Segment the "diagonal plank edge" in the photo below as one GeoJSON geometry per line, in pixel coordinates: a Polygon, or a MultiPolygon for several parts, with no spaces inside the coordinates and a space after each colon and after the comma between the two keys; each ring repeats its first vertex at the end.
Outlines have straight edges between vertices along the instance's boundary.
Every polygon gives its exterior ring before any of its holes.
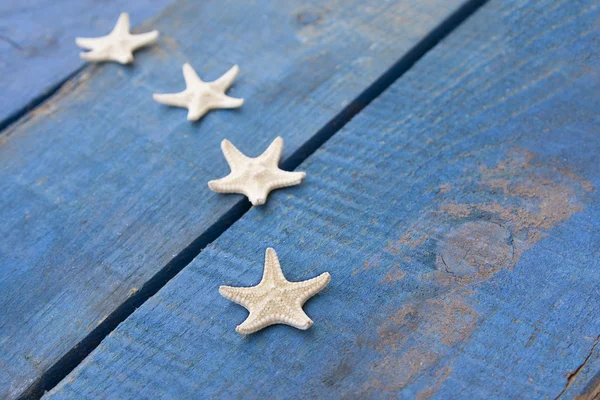
{"type": "Polygon", "coordinates": [[[8,46],[0,46],[0,86],[2,90],[0,101],[0,136],[4,129],[50,98],[59,88],[87,67],[79,55],[79,51],[74,42],[74,38],[83,34],[100,35],[106,33],[113,27],[117,17],[123,11],[128,11],[131,15],[133,26],[137,27],[138,23],[152,18],[172,2],[168,0],[159,0],[150,2],[143,0],[100,2],[92,0],[63,0],[58,8],[54,2],[45,0],[33,0],[26,3],[15,1],[8,1],[0,6],[0,38],[12,44],[8,46]]]}
{"type": "MultiPolygon", "coordinates": [[[[411,9],[408,2],[333,7],[299,6],[291,0],[272,6],[237,5],[224,14],[221,2],[207,2],[191,14],[192,2],[181,1],[158,17],[157,29],[172,32],[158,49],[140,53],[133,70],[113,65],[90,66],[26,119],[14,125],[0,144],[0,188],[5,194],[0,204],[3,215],[0,231],[7,240],[0,244],[0,257],[5,273],[0,283],[6,295],[0,304],[5,314],[0,330],[3,349],[0,361],[7,373],[0,378],[5,397],[38,396],[70,370],[111,330],[188,263],[209,242],[241,216],[248,206],[237,197],[209,194],[204,182],[224,172],[217,142],[227,136],[242,148],[257,152],[271,137],[263,132],[286,133],[286,159],[299,148],[303,154],[319,145],[317,140],[302,148],[320,127],[323,142],[337,130],[328,121],[342,125],[408,66],[410,58],[397,59],[416,45],[425,51],[475,9],[481,1],[455,1],[411,9]],[[255,99],[239,112],[213,112],[198,124],[187,124],[178,110],[156,107],[148,93],[178,85],[180,64],[186,61],[202,67],[201,74],[212,75],[244,59],[247,72],[231,90],[232,94],[255,99]],[[239,25],[245,24],[246,47],[239,46],[239,25]],[[299,17],[310,13],[322,16],[310,23],[299,17]],[[428,34],[451,14],[433,36],[428,34]],[[189,15],[207,22],[199,26],[189,15]],[[265,18],[275,23],[266,27],[261,21],[265,18]],[[411,21],[398,26],[396,19],[411,21]],[[342,110],[346,118],[335,118],[342,110]],[[377,84],[364,91],[375,80],[377,84]]],[[[290,160],[302,161],[297,155],[290,160]]]]}
{"type": "MultiPolygon", "coordinates": [[[[112,331],[148,299],[156,293],[199,254],[201,250],[211,243],[230,227],[250,209],[251,204],[244,199],[236,204],[151,278],[138,290],[119,306],[72,349],[62,357],[22,394],[21,398],[35,398],[41,392],[52,388],[69,373],[112,331]]],[[[406,71],[421,57],[468,17],[486,1],[475,0],[466,3],[433,30],[394,65],[343,110],[291,155],[281,162],[284,169],[293,170],[324,143],[406,71]]]]}
{"type": "Polygon", "coordinates": [[[275,397],[282,398],[542,398],[594,396],[597,391],[600,261],[600,176],[598,172],[600,141],[596,128],[600,81],[594,45],[600,36],[597,23],[600,10],[595,1],[491,0],[300,165],[307,174],[307,184],[273,194],[273,202],[245,214],[162,289],[108,336],[89,357],[45,397],[50,399],[97,398],[275,397]],[[329,270],[332,283],[304,307],[316,324],[307,332],[276,325],[246,338],[233,329],[248,313],[219,297],[218,285],[252,285],[259,281],[264,248],[274,246],[291,281],[329,270]]]}

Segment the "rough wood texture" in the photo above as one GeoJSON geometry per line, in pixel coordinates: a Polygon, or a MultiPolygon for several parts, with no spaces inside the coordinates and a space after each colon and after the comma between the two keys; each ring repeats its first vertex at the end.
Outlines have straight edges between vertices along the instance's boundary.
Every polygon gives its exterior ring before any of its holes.
{"type": "Polygon", "coordinates": [[[575,369],[570,371],[567,377],[567,384],[564,390],[558,397],[564,399],[573,398],[577,400],[598,400],[600,396],[600,336],[595,342],[584,361],[575,369]]]}
{"type": "MultiPolygon", "coordinates": [[[[48,395],[47,399],[90,398],[242,398],[339,398],[553,398],[563,392],[569,376],[580,375],[597,351],[600,328],[600,193],[598,116],[600,81],[597,47],[599,10],[597,1],[496,0],[485,6],[298,168],[307,172],[305,184],[273,195],[266,207],[249,211],[162,290],[113,332],[88,359],[48,395]],[[274,246],[292,281],[330,270],[332,283],[304,307],[316,324],[306,332],[278,325],[242,338],[233,329],[248,313],[219,296],[219,284],[253,285],[257,283],[265,247],[274,246]]],[[[570,398],[582,392],[568,391],[570,398]]]]}
{"type": "Polygon", "coordinates": [[[460,5],[461,0],[440,0],[414,6],[412,0],[394,2],[330,1],[317,5],[295,1],[249,2],[217,1],[179,1],[151,25],[162,33],[159,46],[137,53],[133,69],[115,64],[92,66],[63,86],[59,92],[0,138],[0,262],[2,266],[0,308],[3,317],[0,326],[0,397],[15,397],[60,357],[76,345],[122,302],[147,288],[143,285],[191,242],[214,227],[243,196],[214,194],[206,183],[229,172],[218,144],[227,137],[249,156],[257,155],[279,134],[285,138],[284,160],[343,110],[374,81],[460,5]],[[185,120],[186,110],[164,107],[154,102],[151,94],[183,89],[181,65],[188,60],[203,79],[213,80],[237,62],[242,72],[228,94],[247,99],[242,109],[214,111],[194,125],[185,120]]]}
{"type": "Polygon", "coordinates": [[[59,4],[54,0],[3,0],[0,4],[0,90],[3,94],[0,98],[0,127],[5,126],[20,114],[23,109],[34,104],[49,91],[86,63],[79,56],[80,49],[74,43],[75,36],[99,36],[108,33],[114,25],[121,11],[130,12],[132,27],[136,28],[139,23],[154,16],[169,4],[171,0],[114,0],[106,1],[84,0],[61,0],[59,4]]]}

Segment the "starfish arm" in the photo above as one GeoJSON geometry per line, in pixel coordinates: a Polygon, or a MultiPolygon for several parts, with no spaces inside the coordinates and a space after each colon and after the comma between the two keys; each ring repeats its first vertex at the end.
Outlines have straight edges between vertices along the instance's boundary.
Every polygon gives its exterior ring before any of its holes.
{"type": "Polygon", "coordinates": [[[268,165],[276,167],[278,166],[282,151],[284,142],[282,137],[277,137],[269,146],[258,158],[263,162],[268,165]]]}
{"type": "Polygon", "coordinates": [[[122,64],[128,64],[134,61],[133,53],[129,50],[125,49],[122,49],[113,53],[109,55],[111,59],[118,62],[122,64]]]}
{"type": "Polygon", "coordinates": [[[313,322],[304,312],[301,307],[293,304],[286,304],[276,303],[272,301],[267,301],[260,304],[258,308],[252,308],[246,320],[236,328],[236,331],[242,334],[250,334],[274,324],[286,324],[299,329],[305,330],[312,326],[313,322]]]}
{"type": "Polygon", "coordinates": [[[263,185],[259,186],[255,185],[249,185],[245,188],[245,192],[244,192],[253,206],[257,206],[265,204],[269,193],[269,189],[263,185]]]}
{"type": "Polygon", "coordinates": [[[79,57],[87,61],[94,62],[105,61],[106,59],[105,53],[104,55],[103,52],[95,51],[91,51],[87,52],[81,52],[79,57]]]}
{"type": "Polygon", "coordinates": [[[227,177],[217,180],[209,181],[208,185],[210,189],[218,193],[235,193],[245,195],[254,207],[265,203],[268,193],[259,192],[254,185],[248,184],[245,180],[246,178],[242,176],[233,178],[230,173],[227,177]]]}
{"type": "Polygon", "coordinates": [[[250,311],[249,316],[241,324],[236,327],[237,332],[243,335],[251,334],[260,330],[267,326],[277,323],[277,321],[269,317],[253,311],[250,311]]]}
{"type": "Polygon", "coordinates": [[[86,38],[78,37],[74,40],[79,47],[90,50],[95,48],[99,48],[104,46],[106,42],[106,37],[90,38],[86,38]]]}
{"type": "Polygon", "coordinates": [[[218,79],[214,81],[209,83],[209,86],[213,89],[219,92],[224,93],[232,84],[234,80],[237,76],[239,72],[239,68],[238,65],[234,65],[234,66],[218,79]]]}
{"type": "Polygon", "coordinates": [[[91,62],[100,62],[112,60],[117,61],[123,64],[127,64],[126,60],[109,53],[108,53],[103,49],[96,50],[92,50],[88,52],[83,52],[79,54],[81,58],[91,62]]]}
{"type": "Polygon", "coordinates": [[[287,281],[281,269],[280,263],[276,251],[272,248],[267,248],[265,252],[265,261],[263,275],[261,283],[272,284],[283,282],[287,282],[287,281]]]}
{"type": "Polygon", "coordinates": [[[148,45],[153,43],[157,40],[159,36],[159,32],[157,30],[153,30],[153,31],[140,34],[131,35],[129,39],[131,46],[132,51],[148,45]]]}
{"type": "Polygon", "coordinates": [[[294,306],[290,307],[288,306],[282,322],[294,327],[298,329],[305,330],[309,328],[313,325],[313,321],[308,316],[302,309],[300,306],[294,306]]]}
{"type": "Polygon", "coordinates": [[[240,151],[228,140],[224,139],[221,143],[221,148],[225,158],[232,171],[241,169],[243,165],[247,164],[251,160],[240,151]]]}
{"type": "Polygon", "coordinates": [[[234,177],[233,174],[229,174],[229,175],[223,178],[209,181],[208,185],[211,190],[218,193],[235,193],[247,195],[246,193],[247,191],[245,186],[242,181],[242,178],[238,177],[234,177]]]}
{"type": "Polygon", "coordinates": [[[294,294],[297,296],[298,306],[302,306],[307,300],[325,288],[329,283],[331,279],[330,273],[326,272],[316,277],[305,281],[299,282],[291,282],[286,291],[294,294]]]}
{"type": "Polygon", "coordinates": [[[209,106],[197,100],[192,100],[188,106],[188,113],[187,117],[188,121],[196,121],[203,117],[210,109],[209,106]]]}
{"type": "Polygon", "coordinates": [[[306,175],[306,172],[294,172],[278,170],[272,175],[272,179],[269,184],[269,189],[273,190],[285,187],[294,186],[300,184],[306,175]]]}
{"type": "Polygon", "coordinates": [[[242,194],[246,196],[253,206],[261,205],[265,203],[268,193],[266,190],[260,189],[253,185],[247,182],[247,177],[244,175],[238,175],[234,172],[223,178],[209,181],[208,185],[211,190],[218,193],[233,193],[242,194]]]}
{"type": "Polygon", "coordinates": [[[124,12],[120,14],[120,15],[115,26],[112,31],[111,34],[115,34],[121,36],[125,36],[129,34],[130,28],[130,22],[128,13],[124,12]]]}
{"type": "Polygon", "coordinates": [[[224,286],[220,286],[219,292],[223,297],[244,307],[248,309],[250,303],[255,296],[255,290],[251,287],[238,287],[224,286]]]}
{"type": "Polygon", "coordinates": [[[185,82],[187,87],[189,88],[197,85],[203,83],[203,82],[189,63],[185,63],[182,68],[185,82]]]}
{"type": "Polygon", "coordinates": [[[260,308],[251,309],[249,315],[245,321],[236,328],[236,331],[242,334],[250,334],[274,324],[286,324],[301,330],[305,330],[309,328],[313,325],[313,321],[307,316],[300,306],[293,304],[283,304],[270,301],[260,304],[260,308]]]}
{"type": "Polygon", "coordinates": [[[156,102],[177,107],[187,108],[189,101],[189,96],[187,91],[181,91],[183,92],[168,94],[153,94],[153,98],[156,102]]]}
{"type": "Polygon", "coordinates": [[[242,106],[244,102],[244,99],[239,98],[235,98],[224,95],[223,96],[215,100],[213,104],[212,103],[212,108],[230,109],[234,108],[238,108],[242,106]]]}

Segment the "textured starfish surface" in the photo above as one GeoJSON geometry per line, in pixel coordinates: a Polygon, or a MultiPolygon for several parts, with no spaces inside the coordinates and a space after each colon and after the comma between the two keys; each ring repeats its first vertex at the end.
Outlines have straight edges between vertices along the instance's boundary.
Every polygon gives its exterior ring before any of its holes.
{"type": "Polygon", "coordinates": [[[251,287],[240,287],[220,286],[219,291],[222,296],[246,308],[250,314],[244,322],[236,327],[236,331],[242,334],[250,334],[270,325],[277,324],[286,324],[299,329],[305,330],[312,326],[313,322],[303,311],[302,306],[306,301],[327,286],[331,279],[330,274],[326,272],[314,278],[300,282],[288,282],[282,272],[276,252],[273,248],[268,248],[266,252],[264,270],[262,279],[258,285],[251,287]]]}
{"type": "Polygon", "coordinates": [[[121,13],[116,24],[111,33],[105,36],[96,38],[76,38],[76,44],[80,47],[92,51],[80,53],[81,58],[92,62],[115,61],[125,65],[134,61],[133,51],[156,41],[160,33],[155,30],[150,32],[139,34],[131,34],[129,16],[127,13],[121,13]]]}
{"type": "Polygon", "coordinates": [[[280,188],[299,184],[306,175],[304,172],[290,172],[279,169],[278,165],[283,148],[283,141],[282,137],[277,137],[259,157],[250,158],[241,153],[229,140],[222,140],[221,147],[224,155],[231,169],[231,173],[225,177],[217,180],[208,181],[208,185],[211,190],[221,193],[238,193],[246,195],[254,206],[264,204],[270,191],[280,188]]]}
{"type": "Polygon", "coordinates": [[[213,109],[223,109],[238,108],[244,103],[244,99],[229,97],[224,93],[232,84],[239,72],[239,68],[236,64],[220,78],[212,82],[203,82],[196,73],[189,63],[183,64],[183,73],[186,85],[186,89],[182,92],[170,94],[153,94],[154,100],[160,103],[188,109],[188,115],[187,119],[191,121],[196,121],[202,117],[209,111],[213,109]]]}

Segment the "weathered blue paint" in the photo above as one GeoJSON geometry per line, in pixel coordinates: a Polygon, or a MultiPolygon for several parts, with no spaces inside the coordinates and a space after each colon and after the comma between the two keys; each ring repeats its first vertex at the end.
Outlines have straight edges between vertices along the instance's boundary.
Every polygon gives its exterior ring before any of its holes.
{"type": "Polygon", "coordinates": [[[600,337],[598,337],[583,362],[576,368],[570,371],[566,377],[567,383],[563,392],[557,397],[566,399],[573,398],[580,400],[595,400],[599,398],[600,394],[600,337]]]}
{"type": "Polygon", "coordinates": [[[50,399],[91,398],[352,398],[554,398],[564,390],[569,375],[584,371],[592,349],[598,349],[600,266],[600,141],[597,112],[600,107],[600,72],[597,55],[599,6],[596,1],[492,0],[298,168],[308,173],[304,185],[274,193],[266,207],[251,210],[211,245],[162,290],[115,330],[88,359],[46,397],[50,399]],[[245,338],[234,331],[247,312],[218,295],[219,284],[252,285],[260,279],[262,255],[267,245],[276,248],[288,279],[297,281],[329,270],[332,283],[304,307],[316,324],[306,332],[276,325],[245,338]]]}
{"type": "Polygon", "coordinates": [[[215,194],[208,189],[206,181],[226,175],[228,168],[218,145],[226,137],[248,155],[258,154],[278,135],[285,137],[285,160],[350,105],[358,105],[352,101],[463,2],[459,0],[429,1],[414,8],[412,0],[395,2],[329,1],[319,5],[296,2],[245,2],[216,0],[212,1],[182,1],[169,8],[151,25],[162,33],[159,45],[137,54],[134,67],[111,64],[91,66],[60,89],[59,93],[0,137],[0,261],[2,268],[0,307],[2,311],[0,366],[0,397],[15,397],[79,342],[130,296],[145,290],[144,284],[193,241],[215,228],[243,196],[215,194]],[[161,106],[152,100],[152,94],[182,89],[181,65],[188,60],[205,80],[215,79],[236,62],[242,70],[229,95],[247,99],[241,110],[213,111],[195,125],[185,120],[185,110],[161,106]],[[308,12],[320,18],[304,18],[308,12]]]}
{"type": "Polygon", "coordinates": [[[0,4],[0,79],[0,127],[4,127],[20,115],[24,110],[40,101],[59,84],[85,64],[79,57],[80,49],[74,44],[75,36],[98,36],[106,34],[112,29],[120,13],[125,11],[130,13],[134,33],[140,23],[154,16],[167,6],[172,0],[113,0],[105,1],[83,0],[61,0],[59,4],[54,0],[35,0],[31,1],[13,0],[3,0],[0,4]]]}

